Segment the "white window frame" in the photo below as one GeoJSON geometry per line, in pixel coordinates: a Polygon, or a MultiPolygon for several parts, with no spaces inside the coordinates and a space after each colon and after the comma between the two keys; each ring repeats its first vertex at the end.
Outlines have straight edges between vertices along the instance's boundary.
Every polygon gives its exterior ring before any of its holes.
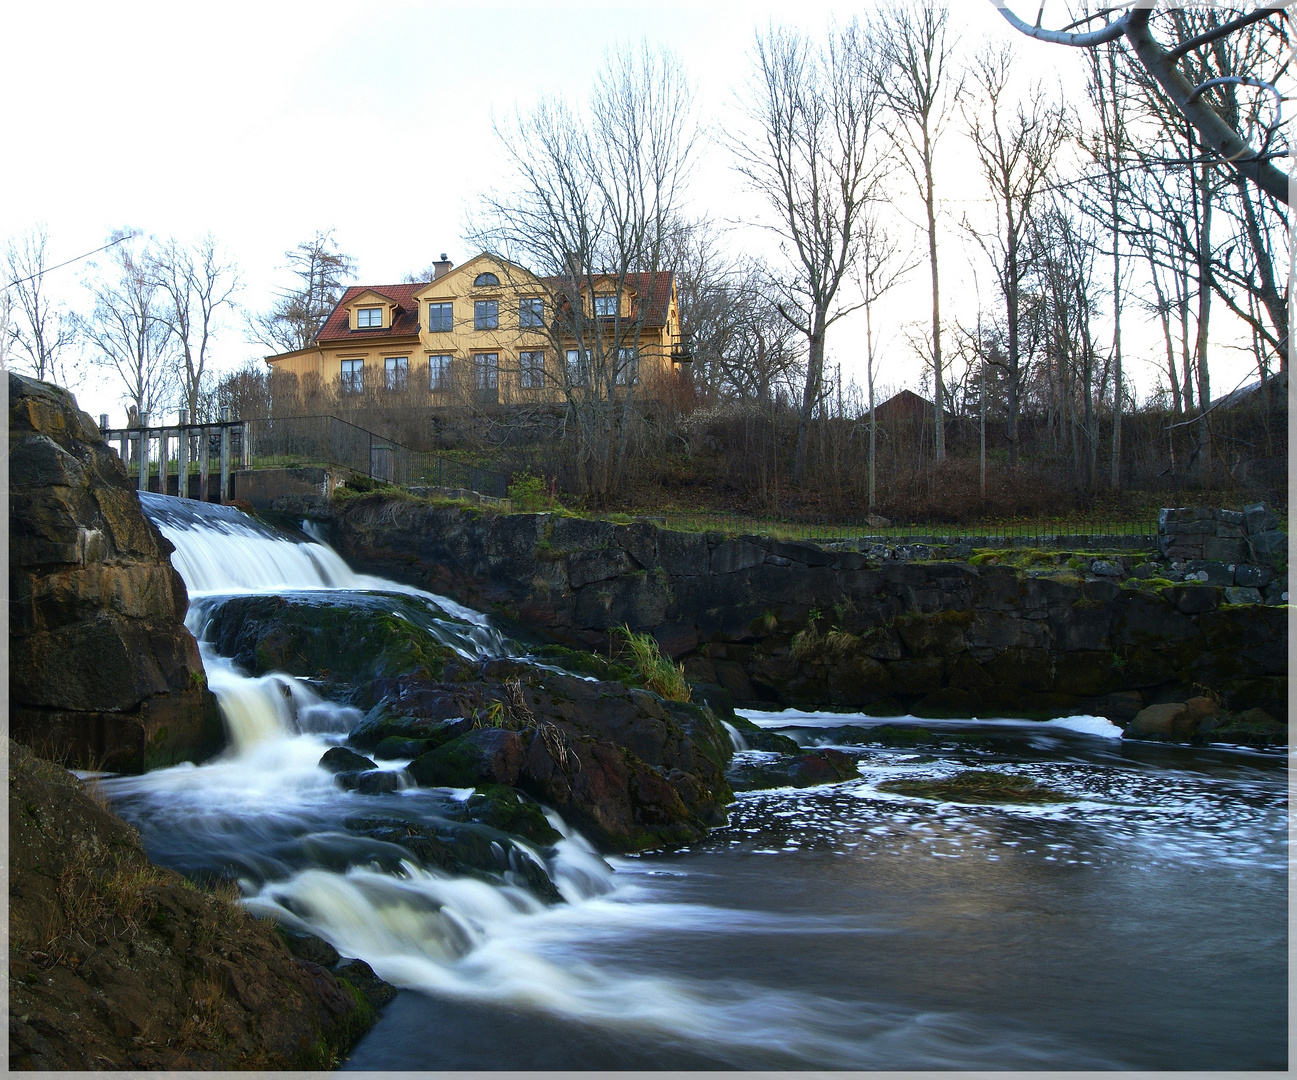
{"type": "Polygon", "coordinates": [[[408,389],[408,356],[391,356],[384,358],[385,384],[388,391],[404,391],[408,389]]]}
{"type": "Polygon", "coordinates": [[[429,372],[429,391],[434,392],[445,392],[451,390],[451,378],[453,359],[453,354],[429,354],[428,358],[429,372]]]}
{"type": "Polygon", "coordinates": [[[428,332],[433,333],[439,333],[452,332],[454,327],[453,301],[430,301],[428,305],[428,332]],[[438,325],[434,325],[434,309],[438,315],[438,325]],[[449,318],[443,319],[439,318],[442,314],[447,314],[449,318]]]}
{"type": "Polygon", "coordinates": [[[340,387],[343,393],[362,393],[364,388],[364,358],[349,358],[340,360],[340,387]]]}
{"type": "Polygon", "coordinates": [[[384,309],[380,306],[371,307],[367,306],[357,308],[357,320],[356,324],[358,329],[365,329],[382,328],[384,324],[384,309]]]}
{"type": "Polygon", "coordinates": [[[544,350],[522,350],[519,354],[520,389],[542,389],[545,385],[544,350]]]}

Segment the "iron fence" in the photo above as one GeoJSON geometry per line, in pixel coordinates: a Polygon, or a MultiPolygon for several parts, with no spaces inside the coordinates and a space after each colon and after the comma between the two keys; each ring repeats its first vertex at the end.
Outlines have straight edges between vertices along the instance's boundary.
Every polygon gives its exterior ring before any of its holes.
{"type": "Polygon", "coordinates": [[[451,456],[428,451],[419,451],[333,416],[298,416],[246,420],[249,448],[247,459],[251,468],[322,466],[341,467],[377,480],[408,487],[421,486],[466,489],[500,499],[507,495],[508,479],[504,474],[467,463],[451,456]]]}
{"type": "Polygon", "coordinates": [[[669,529],[696,532],[714,531],[734,535],[757,535],[806,540],[940,546],[1073,548],[1112,547],[1136,549],[1155,547],[1157,537],[1157,520],[1082,518],[1001,522],[982,522],[966,525],[935,522],[893,522],[867,517],[852,518],[835,515],[772,516],[708,512],[668,512],[646,516],[669,529]]]}

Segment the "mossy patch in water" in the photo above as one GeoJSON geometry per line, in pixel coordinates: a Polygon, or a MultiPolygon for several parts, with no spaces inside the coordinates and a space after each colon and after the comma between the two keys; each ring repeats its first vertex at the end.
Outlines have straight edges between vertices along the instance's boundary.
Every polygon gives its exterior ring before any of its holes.
{"type": "Polygon", "coordinates": [[[1047,803],[1071,801],[1071,797],[1040,785],[1028,777],[1014,774],[980,770],[967,770],[948,777],[928,779],[903,779],[883,781],[877,785],[879,790],[899,794],[945,801],[988,804],[1005,803],[1047,803]]]}

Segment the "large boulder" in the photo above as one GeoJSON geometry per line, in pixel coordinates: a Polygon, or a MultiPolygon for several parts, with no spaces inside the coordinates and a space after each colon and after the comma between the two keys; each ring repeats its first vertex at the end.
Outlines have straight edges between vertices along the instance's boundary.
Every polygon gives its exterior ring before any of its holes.
{"type": "Polygon", "coordinates": [[[10,732],[17,741],[71,765],[130,772],[208,757],[223,746],[224,736],[216,702],[208,690],[196,641],[182,623],[189,603],[184,585],[168,560],[173,547],[145,516],[122,464],[69,392],[10,373],[10,732]]]}
{"type": "Polygon", "coordinates": [[[357,992],[318,963],[295,959],[274,926],[246,914],[231,898],[202,891],[176,873],[150,864],[135,829],[108,811],[67,771],[9,742],[9,1063],[11,1070],[244,1070],[323,1069],[335,1066],[348,1045],[373,1021],[374,1011],[357,992]]]}

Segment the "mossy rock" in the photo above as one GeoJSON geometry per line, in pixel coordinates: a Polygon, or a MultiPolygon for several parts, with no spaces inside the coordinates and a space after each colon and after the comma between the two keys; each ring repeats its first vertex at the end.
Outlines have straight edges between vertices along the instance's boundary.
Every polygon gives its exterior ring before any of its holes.
{"type": "Polygon", "coordinates": [[[347,745],[388,759],[406,755],[395,752],[397,742],[424,743],[420,752],[426,752],[455,738],[469,730],[472,721],[461,718],[453,718],[438,720],[407,715],[395,704],[385,701],[371,708],[363,720],[348,736],[347,745]],[[378,748],[391,739],[384,753],[379,753],[378,748]]]}
{"type": "Polygon", "coordinates": [[[883,725],[868,730],[868,742],[874,745],[901,748],[936,746],[939,742],[939,737],[930,730],[920,727],[906,727],[891,725],[883,725]]]}
{"type": "Polygon", "coordinates": [[[373,700],[368,691],[375,680],[411,674],[427,679],[441,679],[449,663],[458,657],[454,649],[439,641],[433,630],[440,621],[415,599],[384,594],[332,593],[318,595],[242,596],[225,599],[212,612],[205,634],[221,653],[255,676],[274,671],[321,680],[332,696],[363,706],[373,700]]]}
{"type": "Polygon", "coordinates": [[[548,846],[558,842],[563,837],[551,824],[538,804],[515,789],[504,785],[490,785],[478,789],[463,806],[463,819],[477,822],[520,837],[540,846],[548,846]]]}
{"type": "Polygon", "coordinates": [[[643,685],[643,680],[633,668],[616,660],[612,660],[595,653],[555,644],[546,644],[532,652],[533,658],[552,665],[572,674],[592,677],[604,681],[616,681],[626,685],[639,687],[643,685]]]}
{"type": "Polygon", "coordinates": [[[876,786],[881,791],[942,801],[983,804],[1022,803],[1052,803],[1073,801],[1072,797],[1039,785],[1029,777],[1013,774],[979,770],[967,770],[949,777],[930,779],[903,779],[883,781],[876,786]]]}

